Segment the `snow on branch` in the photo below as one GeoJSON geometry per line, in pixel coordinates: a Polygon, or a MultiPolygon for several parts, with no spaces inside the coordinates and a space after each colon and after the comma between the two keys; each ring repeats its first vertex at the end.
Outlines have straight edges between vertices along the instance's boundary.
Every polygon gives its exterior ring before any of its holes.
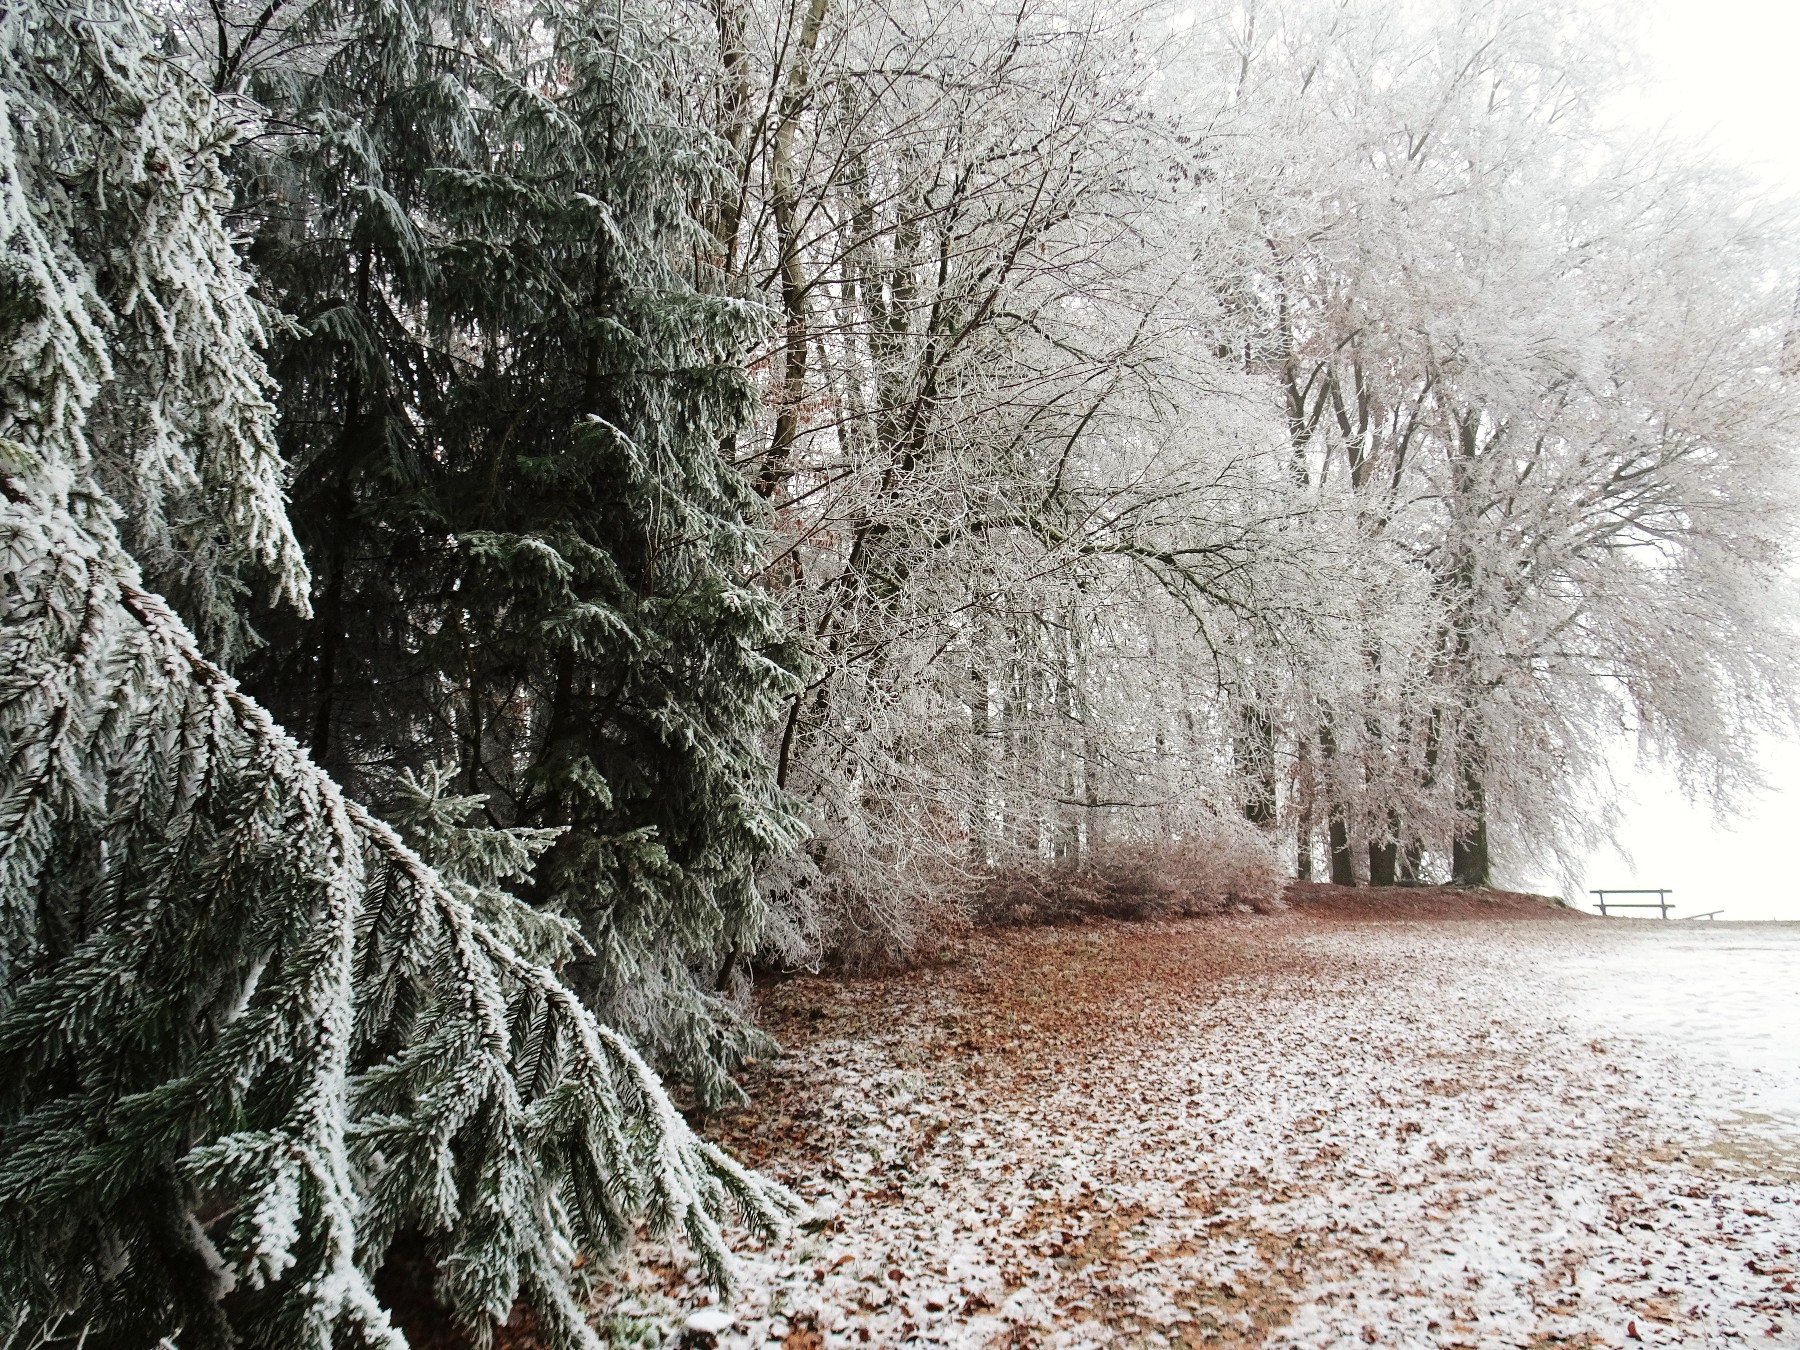
{"type": "Polygon", "coordinates": [[[728,1279],[722,1220],[768,1229],[787,1199],[690,1132],[637,1052],[593,1018],[547,966],[522,958],[444,877],[340,790],[199,648],[167,604],[145,589],[94,502],[9,442],[0,500],[0,1299],[16,1316],[0,1328],[0,1345],[37,1345],[55,1328],[180,1335],[181,1343],[328,1347],[349,1331],[375,1344],[402,1345],[373,1291],[373,1276],[397,1232],[422,1234],[438,1267],[438,1296],[480,1340],[524,1295],[558,1345],[596,1346],[572,1285],[574,1252],[616,1253],[640,1223],[683,1233],[715,1282],[728,1279]]]}

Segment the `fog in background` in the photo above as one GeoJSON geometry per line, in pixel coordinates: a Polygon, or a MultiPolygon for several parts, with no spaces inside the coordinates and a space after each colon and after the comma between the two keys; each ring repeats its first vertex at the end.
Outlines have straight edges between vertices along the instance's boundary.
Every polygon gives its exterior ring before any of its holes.
{"type": "MultiPolygon", "coordinates": [[[[1800,192],[1800,83],[1792,77],[1792,54],[1800,48],[1800,8],[1787,0],[1662,0],[1646,18],[1642,39],[1655,70],[1655,81],[1621,102],[1620,116],[1706,140],[1780,193],[1800,192]]],[[[1770,789],[1729,822],[1718,822],[1709,805],[1688,802],[1669,773],[1635,764],[1633,749],[1622,745],[1618,763],[1621,799],[1620,851],[1604,850],[1590,857],[1582,887],[1671,887],[1678,916],[1723,909],[1722,919],[1800,919],[1800,877],[1794,864],[1800,827],[1800,747],[1786,740],[1765,745],[1761,769],[1770,789]]]]}

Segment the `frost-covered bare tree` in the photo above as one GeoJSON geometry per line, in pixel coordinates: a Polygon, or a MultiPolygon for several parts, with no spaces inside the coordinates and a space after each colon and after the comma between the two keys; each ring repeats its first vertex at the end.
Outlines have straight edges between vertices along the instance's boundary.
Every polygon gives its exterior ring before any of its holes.
{"type": "Polygon", "coordinates": [[[1297,667],[1303,697],[1286,707],[1304,859],[1323,828],[1335,878],[1390,881],[1431,865],[1466,882],[1487,882],[1497,857],[1518,865],[1569,854],[1595,827],[1569,807],[1623,728],[1723,800],[1742,779],[1748,739],[1791,716],[1781,666],[1792,635],[1785,572],[1791,523],[1792,396],[1782,363],[1795,270],[1788,218],[1667,147],[1623,141],[1595,113],[1610,78],[1613,44],[1573,7],[1488,2],[1419,10],[1298,2],[1225,6],[1197,26],[1192,56],[1197,96],[1212,99],[1198,236],[1249,367],[1263,372],[1288,425],[1296,475],[1355,519],[1362,624],[1297,667]]]}
{"type": "Polygon", "coordinates": [[[779,548],[767,578],[813,646],[816,671],[788,708],[777,751],[782,782],[810,805],[813,846],[779,881],[796,951],[812,944],[902,948],[954,893],[964,869],[1009,855],[1078,853],[1096,832],[1153,829],[1159,811],[1211,802],[1217,744],[1200,737],[1190,697],[1200,625],[1227,614],[1267,624],[1281,590],[1271,582],[1293,493],[1278,456],[1280,429],[1208,343],[1213,299],[1182,262],[1178,226],[1188,148],[1153,103],[1159,23],[1153,12],[1073,5],[748,5],[719,0],[720,73],[710,112],[739,164],[738,186],[712,212],[720,250],[745,288],[768,297],[781,325],[760,372],[768,417],[736,453],[777,512],[779,548]]]}
{"type": "Polygon", "coordinates": [[[1745,736],[1783,715],[1771,663],[1786,618],[1751,598],[1780,567],[1758,522],[1784,498],[1787,424],[1775,353],[1788,267],[1772,217],[1740,214],[1734,188],[1617,142],[1594,112],[1618,66],[1611,35],[1571,8],[1482,3],[1403,12],[1352,3],[1230,4],[1177,15],[1056,5],[863,8],[718,0],[716,79],[700,95],[738,170],[707,214],[726,270],[779,315],[757,373],[765,416],[733,452],[776,511],[780,546],[767,579],[812,645],[817,669],[788,707],[777,750],[782,783],[808,803],[812,847],[772,875],[790,946],[905,945],[971,866],[1062,856],[1220,811],[1299,832],[1303,876],[1322,841],[1334,879],[1388,882],[1435,874],[1485,881],[1494,861],[1563,853],[1595,824],[1557,806],[1626,721],[1698,773],[1730,774],[1745,736]],[[1640,626],[1653,611],[1699,644],[1674,682],[1640,626]],[[1670,400],[1716,383],[1731,422],[1705,430],[1670,400]],[[1743,601],[1698,625],[1665,607],[1692,591],[1743,601]],[[1697,259],[1651,288],[1633,268],[1697,259]]]}

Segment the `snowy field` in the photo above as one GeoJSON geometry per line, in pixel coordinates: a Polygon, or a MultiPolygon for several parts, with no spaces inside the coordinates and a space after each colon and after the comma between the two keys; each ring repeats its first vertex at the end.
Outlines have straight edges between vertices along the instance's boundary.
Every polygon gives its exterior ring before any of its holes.
{"type": "MultiPolygon", "coordinates": [[[[814,1209],[782,1242],[749,1253],[720,1345],[845,1346],[1800,1346],[1800,927],[1564,919],[1356,922],[1299,914],[1005,934],[919,981],[788,982],[771,991],[765,1011],[790,1053],[754,1076],[755,1106],[713,1125],[742,1155],[785,1179],[814,1209]]],[[[674,1262],[652,1252],[629,1286],[607,1295],[605,1321],[619,1342],[712,1344],[684,1324],[709,1298],[674,1262]]]]}

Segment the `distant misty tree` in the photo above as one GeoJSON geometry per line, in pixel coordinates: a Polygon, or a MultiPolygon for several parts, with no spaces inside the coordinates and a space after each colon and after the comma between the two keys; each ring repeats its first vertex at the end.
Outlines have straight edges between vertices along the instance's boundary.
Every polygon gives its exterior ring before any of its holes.
{"type": "Polygon", "coordinates": [[[1463,883],[1486,884],[1500,865],[1579,855],[1605,825],[1582,802],[1623,729],[1721,803],[1743,786],[1755,736],[1791,721],[1785,653],[1791,647],[1795,415],[1788,349],[1795,273],[1791,217],[1674,147],[1608,131],[1598,110],[1621,57],[1580,7],[1486,1],[1437,11],[1299,1],[1246,7],[1195,28],[1192,88],[1212,135],[1201,139],[1197,261],[1215,277],[1231,347],[1264,376],[1321,525],[1335,515],[1351,527],[1321,532],[1322,559],[1356,598],[1329,641],[1295,646],[1287,700],[1270,709],[1296,766],[1290,798],[1305,854],[1323,829],[1334,880],[1402,880],[1428,866],[1463,883]]]}

